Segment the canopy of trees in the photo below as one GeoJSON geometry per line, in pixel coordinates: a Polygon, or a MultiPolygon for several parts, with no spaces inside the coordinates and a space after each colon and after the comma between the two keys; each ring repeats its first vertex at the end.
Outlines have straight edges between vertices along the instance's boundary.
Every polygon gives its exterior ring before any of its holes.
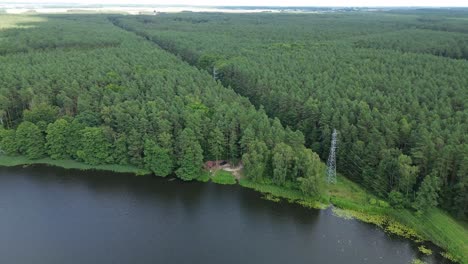
{"type": "MultiPolygon", "coordinates": [[[[17,26],[0,27],[0,133],[0,150],[9,155],[22,155],[32,158],[74,159],[91,164],[125,164],[143,167],[161,176],[173,174],[187,181],[200,176],[204,160],[226,159],[236,163],[242,161],[245,167],[244,173],[249,179],[296,187],[309,195],[320,194],[324,170],[322,160],[327,159],[332,129],[339,130],[338,170],[396,206],[414,208],[420,211],[437,205],[464,218],[468,212],[468,113],[467,109],[468,65],[466,54],[468,21],[466,12],[402,12],[326,14],[221,14],[185,13],[150,16],[88,15],[64,15],[32,16],[29,23],[19,16],[17,26]]],[[[7,23],[14,24],[15,16],[2,15],[7,23]]]]}
{"type": "Polygon", "coordinates": [[[8,155],[23,155],[33,159],[48,157],[55,159],[73,159],[94,165],[105,164],[132,165],[147,169],[160,176],[175,175],[184,180],[191,180],[201,176],[204,161],[225,159],[235,163],[249,159],[252,163],[247,165],[248,177],[260,181],[279,178],[274,182],[299,187],[304,184],[298,178],[313,179],[313,185],[303,189],[306,195],[318,195],[323,177],[323,164],[312,158],[303,158],[305,151],[303,134],[284,127],[279,120],[270,119],[264,110],[255,108],[248,100],[214,80],[209,74],[187,64],[178,58],[135,34],[116,27],[105,15],[49,15],[25,28],[10,28],[0,31],[0,102],[2,127],[0,131],[0,151],[8,155]],[[261,151],[262,158],[258,159],[255,151],[261,151]],[[284,171],[279,164],[288,164],[284,171]],[[283,149],[287,151],[287,155],[280,155],[283,149]],[[272,154],[278,164],[273,164],[272,154]],[[264,169],[255,170],[257,166],[264,169]]]}
{"type": "MultiPolygon", "coordinates": [[[[468,91],[467,33],[468,23],[466,11],[434,11],[420,10],[371,13],[321,14],[165,14],[158,16],[112,17],[113,24],[153,41],[165,49],[180,56],[189,63],[212,74],[215,69],[217,79],[249,99],[256,107],[263,107],[269,116],[279,118],[283,124],[303,132],[307,146],[317,152],[323,160],[327,159],[332,129],[336,128],[339,132],[338,169],[347,176],[382,197],[391,198],[409,207],[424,208],[423,204],[438,205],[458,216],[467,217],[468,211],[466,157],[468,153],[468,111],[466,107],[468,91]],[[429,191],[436,194],[420,194],[429,191]]],[[[291,161],[290,150],[280,144],[268,150],[256,141],[251,153],[243,158],[246,164],[272,157],[273,163],[273,179],[278,182],[296,172],[288,167],[291,161]],[[281,168],[275,166],[281,161],[281,168]]],[[[251,168],[254,173],[267,169],[257,165],[251,168]]]]}

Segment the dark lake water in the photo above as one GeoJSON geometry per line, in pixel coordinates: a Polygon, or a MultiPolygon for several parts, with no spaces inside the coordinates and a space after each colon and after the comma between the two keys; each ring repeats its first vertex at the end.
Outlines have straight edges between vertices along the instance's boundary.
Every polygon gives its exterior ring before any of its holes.
{"type": "MultiPolygon", "coordinates": [[[[414,257],[422,257],[413,242],[388,235],[371,225],[352,220],[346,220],[333,216],[331,210],[313,210],[286,203],[275,203],[261,199],[261,194],[238,186],[222,186],[209,183],[187,183],[149,176],[136,176],[103,172],[87,172],[38,166],[25,168],[0,168],[0,263],[10,264],[139,263],[269,263],[410,263],[414,257]]],[[[427,263],[444,263],[436,251],[433,256],[425,258],[427,263]]]]}

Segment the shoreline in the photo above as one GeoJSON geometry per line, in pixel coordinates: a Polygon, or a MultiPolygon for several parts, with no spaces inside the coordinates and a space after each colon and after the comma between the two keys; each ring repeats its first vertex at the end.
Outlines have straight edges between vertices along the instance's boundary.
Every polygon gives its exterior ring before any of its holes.
{"type": "MultiPolygon", "coordinates": [[[[327,188],[327,194],[320,197],[307,197],[297,190],[266,183],[258,183],[245,179],[228,184],[237,184],[244,188],[251,189],[262,194],[264,199],[276,202],[284,201],[297,204],[307,208],[323,210],[331,207],[335,216],[347,219],[354,219],[374,225],[382,229],[385,233],[408,239],[424,247],[424,242],[429,242],[443,250],[442,255],[453,262],[462,263],[468,263],[468,230],[464,230],[464,226],[439,209],[435,209],[421,216],[417,216],[412,212],[406,209],[397,210],[390,207],[383,201],[378,200],[373,204],[369,204],[366,200],[375,200],[375,196],[369,194],[356,184],[341,176],[337,179],[341,184],[327,188]],[[446,228],[451,229],[450,233],[446,228]]],[[[128,173],[140,176],[152,175],[149,171],[132,166],[114,165],[90,165],[71,160],[55,160],[47,158],[32,160],[22,156],[8,156],[0,155],[0,167],[12,167],[34,165],[59,167],[66,169],[109,171],[117,173],[128,173]]],[[[206,182],[210,181],[216,184],[226,184],[215,180],[205,173],[195,180],[201,182],[206,182]]]]}

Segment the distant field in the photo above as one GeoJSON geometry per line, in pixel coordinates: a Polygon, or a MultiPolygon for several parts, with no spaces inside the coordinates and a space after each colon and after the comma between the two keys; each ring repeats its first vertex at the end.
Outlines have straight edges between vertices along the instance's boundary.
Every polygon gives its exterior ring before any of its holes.
{"type": "Polygon", "coordinates": [[[0,12],[1,19],[0,20],[0,29],[15,28],[29,28],[34,26],[34,23],[43,22],[47,20],[47,19],[43,17],[33,16],[18,16],[1,14],[0,12]]]}

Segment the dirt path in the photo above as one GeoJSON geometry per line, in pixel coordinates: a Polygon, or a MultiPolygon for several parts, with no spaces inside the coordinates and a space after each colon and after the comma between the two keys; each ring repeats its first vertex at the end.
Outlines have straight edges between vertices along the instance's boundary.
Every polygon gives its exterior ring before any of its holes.
{"type": "Polygon", "coordinates": [[[222,169],[222,170],[227,171],[232,173],[235,178],[239,181],[241,179],[241,175],[240,171],[243,169],[243,165],[242,164],[234,168],[227,167],[223,168],[222,169]]]}

